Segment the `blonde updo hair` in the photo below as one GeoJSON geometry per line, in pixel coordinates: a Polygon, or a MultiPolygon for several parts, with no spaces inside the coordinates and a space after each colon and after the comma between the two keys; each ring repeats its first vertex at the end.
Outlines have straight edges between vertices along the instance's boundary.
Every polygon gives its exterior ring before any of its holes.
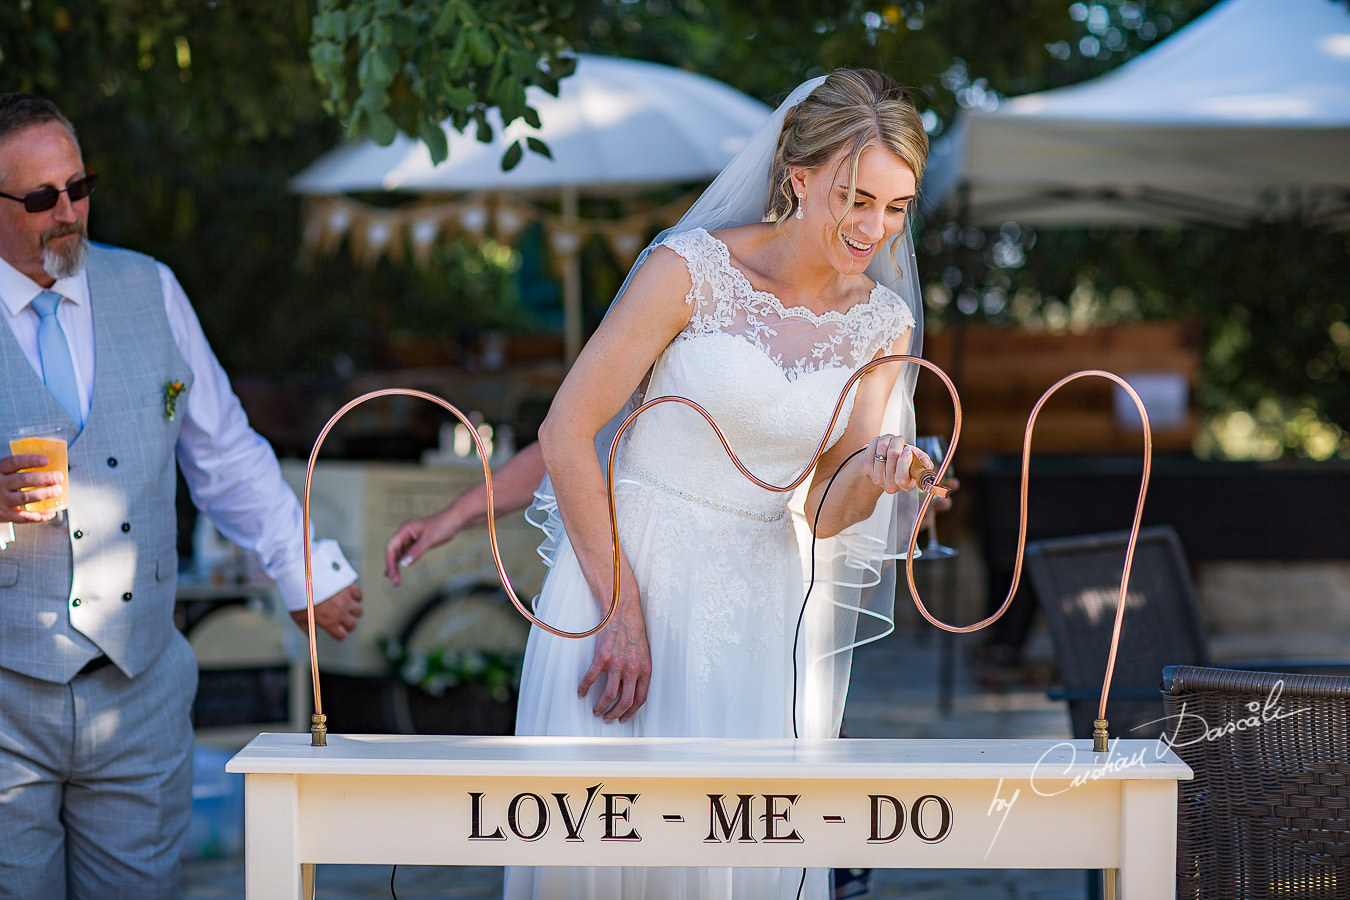
{"type": "Polygon", "coordinates": [[[911,168],[917,181],[921,181],[930,145],[919,114],[908,92],[886,75],[870,69],[843,69],[833,72],[800,103],[786,112],[770,173],[769,206],[764,220],[779,223],[796,212],[798,202],[789,180],[792,168],[819,169],[844,148],[849,148],[845,164],[850,174],[848,203],[837,227],[841,229],[854,200],[859,159],[863,151],[874,146],[887,150],[911,168]]]}

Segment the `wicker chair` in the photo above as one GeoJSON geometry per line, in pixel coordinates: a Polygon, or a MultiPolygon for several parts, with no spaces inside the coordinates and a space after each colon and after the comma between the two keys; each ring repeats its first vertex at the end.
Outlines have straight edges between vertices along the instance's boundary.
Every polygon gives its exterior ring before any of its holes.
{"type": "MultiPolygon", "coordinates": [[[[1177,535],[1169,525],[1141,529],[1135,553],[1120,645],[1107,708],[1111,737],[1151,739],[1162,733],[1164,714],[1157,679],[1165,665],[1208,665],[1207,642],[1187,564],[1177,535]]],[[[1028,577],[1047,620],[1063,688],[1050,692],[1053,698],[1066,699],[1074,738],[1091,738],[1108,656],[1129,532],[1121,532],[1029,542],[1026,557],[1028,577]]]]}
{"type": "Polygon", "coordinates": [[[1168,720],[1167,741],[1195,773],[1194,781],[1179,784],[1177,896],[1181,900],[1345,900],[1350,897],[1350,676],[1305,675],[1182,666],[1163,671],[1163,698],[1168,720]]]}

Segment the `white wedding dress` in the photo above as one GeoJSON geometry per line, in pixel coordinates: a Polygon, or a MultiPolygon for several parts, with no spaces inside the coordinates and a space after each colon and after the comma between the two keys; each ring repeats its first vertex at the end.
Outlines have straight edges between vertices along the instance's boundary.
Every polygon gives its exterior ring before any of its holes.
{"type": "MultiPolygon", "coordinates": [[[[590,712],[603,684],[582,701],[575,690],[592,659],[594,639],[564,639],[531,629],[516,722],[518,735],[781,738],[794,736],[793,695],[794,632],[805,592],[800,515],[789,510],[790,495],[761,489],[738,472],[704,418],[680,403],[662,403],[646,411],[625,431],[614,469],[621,544],[639,581],[653,666],[648,701],[627,723],[605,723],[590,712]]],[[[689,324],[656,361],[644,396],[683,395],[708,410],[748,469],[770,484],[788,484],[808,464],[848,377],[913,326],[913,317],[900,297],[880,285],[847,312],[815,315],[803,307],[786,308],[774,295],[757,290],[731,263],[726,244],[699,228],[664,241],[687,262],[692,281],[689,324]]],[[[507,871],[506,900],[734,900],[797,897],[803,869],[515,868],[507,871]]],[[[568,631],[592,628],[601,613],[564,535],[559,535],[536,611],[544,620],[568,631]]],[[[797,731],[802,737],[836,736],[839,723],[825,700],[798,700],[797,731]]],[[[824,898],[827,873],[812,870],[801,897],[824,898]]],[[[830,439],[842,433],[853,401],[850,394],[830,439]]]]}

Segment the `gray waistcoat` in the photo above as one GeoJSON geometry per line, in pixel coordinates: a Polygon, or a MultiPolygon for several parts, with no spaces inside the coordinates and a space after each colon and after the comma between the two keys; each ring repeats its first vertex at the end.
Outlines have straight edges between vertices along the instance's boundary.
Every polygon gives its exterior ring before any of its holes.
{"type": "MultiPolygon", "coordinates": [[[[172,339],[156,265],[150,258],[128,251],[94,245],[88,263],[96,358],[91,410],[85,428],[70,446],[69,511],[48,525],[15,525],[16,541],[0,553],[0,666],[42,680],[63,683],[101,650],[129,677],[144,671],[166,646],[174,628],[172,615],[176,584],[175,448],[186,397],[179,397],[179,414],[170,422],[165,411],[165,385],[174,379],[191,386],[192,374],[172,339]]],[[[0,325],[0,438],[6,439],[19,425],[70,421],[23,354],[10,329],[0,325]]]]}

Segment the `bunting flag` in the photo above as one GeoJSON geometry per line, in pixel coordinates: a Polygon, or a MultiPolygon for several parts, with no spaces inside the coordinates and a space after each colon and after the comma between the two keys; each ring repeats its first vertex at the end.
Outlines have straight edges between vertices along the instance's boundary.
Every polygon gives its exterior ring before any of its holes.
{"type": "Polygon", "coordinates": [[[385,258],[396,264],[409,260],[420,268],[430,264],[432,251],[439,245],[465,236],[475,241],[485,241],[489,235],[501,243],[514,244],[522,231],[532,223],[540,223],[545,231],[545,244],[556,264],[577,256],[590,239],[599,237],[620,268],[631,266],[652,232],[671,225],[689,206],[697,194],[691,194],[663,206],[636,211],[617,219],[567,219],[547,209],[508,196],[479,194],[394,208],[377,207],[343,196],[313,196],[305,199],[302,209],[302,251],[308,259],[331,258],[345,242],[356,263],[369,269],[385,258]]]}

